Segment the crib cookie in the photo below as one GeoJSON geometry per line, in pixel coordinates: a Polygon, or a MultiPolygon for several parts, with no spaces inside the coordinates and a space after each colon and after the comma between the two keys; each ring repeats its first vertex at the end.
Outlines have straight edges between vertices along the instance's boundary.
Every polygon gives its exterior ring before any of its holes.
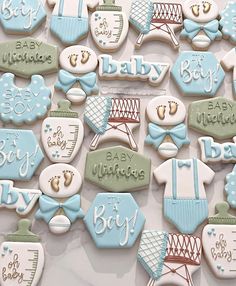
{"type": "Polygon", "coordinates": [[[81,199],[79,194],[77,194],[82,184],[82,179],[80,173],[73,166],[66,164],[54,164],[46,168],[41,174],[39,178],[39,182],[40,188],[43,193],[39,200],[39,209],[35,215],[36,219],[41,219],[45,221],[49,226],[50,231],[55,234],[62,234],[67,232],[70,228],[72,223],[76,221],[79,218],[83,218],[84,214],[81,208],[81,199]]]}
{"type": "Polygon", "coordinates": [[[190,104],[188,112],[188,119],[189,127],[205,135],[208,135],[218,139],[228,139],[233,137],[236,133],[236,103],[226,98],[220,97],[216,97],[217,98],[197,101],[190,104]]]}
{"type": "Polygon", "coordinates": [[[159,40],[167,42],[171,44],[173,48],[179,48],[179,42],[174,32],[182,28],[183,21],[182,8],[181,1],[169,1],[161,2],[149,0],[144,1],[140,0],[133,0],[130,13],[129,21],[140,34],[136,42],[136,48],[140,48],[143,43],[144,42],[152,40],[159,40]]]}
{"type": "Polygon", "coordinates": [[[222,26],[222,30],[223,38],[227,40],[230,40],[232,44],[236,45],[236,23],[235,19],[236,15],[236,2],[231,0],[229,0],[225,8],[220,14],[221,18],[220,23],[221,28],[222,26]]]}
{"type": "Polygon", "coordinates": [[[229,214],[228,211],[230,206],[225,202],[220,203],[216,204],[217,215],[208,218],[209,223],[204,228],[202,234],[203,250],[208,263],[215,276],[222,279],[231,279],[236,278],[236,267],[235,263],[236,251],[236,217],[229,214]]]}
{"type": "Polygon", "coordinates": [[[148,118],[151,122],[148,126],[148,134],[145,140],[145,143],[152,145],[157,149],[160,155],[164,158],[168,158],[175,157],[182,146],[190,143],[187,134],[187,128],[184,122],[186,114],[186,109],[184,105],[180,100],[175,97],[169,96],[159,96],[152,99],[149,103],[147,107],[147,114],[148,118]]]}
{"type": "Polygon", "coordinates": [[[138,153],[121,146],[112,147],[106,148],[88,153],[87,156],[85,170],[85,179],[95,184],[100,187],[112,192],[127,192],[148,188],[150,182],[151,164],[151,160],[148,158],[138,153]]]}
{"type": "Polygon", "coordinates": [[[164,231],[147,230],[143,231],[137,257],[138,260],[151,277],[147,286],[172,285],[193,285],[192,276],[200,267],[202,254],[202,243],[199,237],[195,236],[173,233],[169,233],[164,231]]]}
{"type": "Polygon", "coordinates": [[[144,60],[143,56],[135,55],[132,56],[130,61],[117,61],[113,59],[111,55],[103,54],[98,57],[99,63],[99,75],[102,79],[109,80],[113,79],[124,80],[135,80],[148,81],[149,84],[156,86],[160,84],[164,78],[168,71],[170,65],[167,63],[148,62],[144,60]]]}
{"type": "Polygon", "coordinates": [[[190,96],[213,97],[216,93],[220,87],[223,82],[225,75],[224,71],[220,64],[217,60],[214,54],[210,52],[202,52],[186,51],[182,52],[175,62],[175,63],[171,71],[171,75],[178,86],[183,95],[190,96]]]}
{"type": "Polygon", "coordinates": [[[10,73],[5,73],[0,79],[0,119],[5,123],[12,123],[16,125],[31,124],[37,120],[43,118],[47,113],[51,105],[51,90],[45,86],[45,82],[43,77],[39,75],[35,75],[31,77],[31,83],[27,87],[21,88],[16,86],[14,82],[15,78],[15,75],[10,73]]]}
{"type": "Polygon", "coordinates": [[[103,4],[98,6],[95,11],[91,16],[91,21],[90,25],[91,29],[91,33],[94,40],[99,49],[103,51],[109,51],[109,52],[117,50],[123,43],[128,33],[129,25],[128,20],[126,14],[122,11],[122,7],[115,5],[115,0],[103,0],[103,4]]]}
{"type": "Polygon", "coordinates": [[[27,35],[32,33],[45,21],[46,17],[46,13],[43,5],[40,0],[0,0],[0,21],[2,25],[5,32],[9,34],[22,34],[27,35]]]}
{"type": "Polygon", "coordinates": [[[129,248],[133,246],[143,228],[145,222],[145,218],[139,207],[130,193],[123,194],[113,193],[115,194],[99,193],[94,200],[86,215],[85,214],[84,222],[94,242],[98,248],[129,248]]]}
{"type": "Polygon", "coordinates": [[[88,12],[88,8],[92,10],[99,4],[99,0],[47,0],[47,2],[50,6],[54,7],[51,18],[50,29],[54,36],[58,38],[63,44],[68,45],[75,44],[79,41],[86,37],[89,29],[88,12]]]}
{"type": "Polygon", "coordinates": [[[236,165],[235,165],[231,173],[230,173],[226,176],[226,180],[225,191],[227,195],[227,200],[229,204],[232,208],[236,208],[236,186],[235,182],[236,176],[236,165]]]}
{"type": "Polygon", "coordinates": [[[204,184],[210,184],[213,179],[215,173],[206,165],[198,159],[193,158],[185,160],[169,159],[162,164],[153,172],[158,184],[165,184],[164,203],[164,215],[166,219],[176,226],[176,227],[181,233],[190,234],[194,233],[199,225],[208,217],[208,202],[206,196],[204,184]]]}
{"type": "Polygon", "coordinates": [[[84,120],[90,128],[94,131],[95,135],[90,145],[90,149],[93,150],[97,149],[99,143],[105,142],[111,140],[117,141],[121,141],[129,145],[132,150],[137,150],[138,148],[132,133],[132,130],[140,125],[140,99],[136,98],[115,98],[96,96],[98,97],[90,97],[87,99],[86,106],[84,114],[84,120]]]}
{"type": "Polygon", "coordinates": [[[232,89],[233,87],[233,93],[236,98],[236,49],[235,47],[225,55],[221,61],[221,64],[226,71],[233,71],[233,84],[232,89]]]}
{"type": "Polygon", "coordinates": [[[29,78],[33,75],[38,74],[42,75],[57,72],[58,68],[58,48],[55,46],[47,44],[39,40],[27,37],[21,39],[10,41],[0,43],[0,70],[6,72],[10,72],[20,77],[29,78]]]}
{"type": "Polygon", "coordinates": [[[0,129],[0,179],[5,180],[27,181],[31,179],[35,172],[38,167],[44,158],[44,155],[40,147],[34,134],[31,130],[13,129],[0,129]]]}
{"type": "Polygon", "coordinates": [[[82,144],[84,136],[84,129],[83,125],[81,121],[78,117],[78,113],[70,110],[70,102],[66,100],[58,102],[58,109],[50,112],[49,117],[44,120],[42,126],[41,133],[41,137],[43,145],[47,155],[51,162],[58,163],[70,163],[74,159],[78,152],[82,144]]]}

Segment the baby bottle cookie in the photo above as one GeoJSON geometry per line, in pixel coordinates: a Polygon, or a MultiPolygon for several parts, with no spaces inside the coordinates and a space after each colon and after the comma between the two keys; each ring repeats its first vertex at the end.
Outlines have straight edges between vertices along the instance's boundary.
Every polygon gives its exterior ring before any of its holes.
{"type": "Polygon", "coordinates": [[[81,121],[78,117],[78,113],[70,110],[71,103],[66,100],[58,102],[58,109],[50,112],[49,117],[44,120],[42,126],[41,135],[41,139],[46,153],[51,162],[58,163],[67,163],[72,162],[79,150],[83,141],[84,135],[84,129],[83,125],[81,121]]]}
{"type": "Polygon", "coordinates": [[[6,237],[6,241],[1,244],[0,251],[1,255],[0,260],[0,282],[2,286],[26,286],[30,285],[33,286],[37,286],[43,271],[44,263],[44,251],[38,236],[34,234],[30,231],[31,223],[28,219],[21,219],[18,224],[18,231],[12,234],[8,234],[6,237]]]}
{"type": "Polygon", "coordinates": [[[40,197],[39,204],[39,209],[35,215],[36,219],[43,219],[49,226],[50,232],[57,234],[62,234],[67,232],[70,228],[72,223],[76,221],[79,218],[83,218],[84,216],[83,210],[81,208],[81,199],[79,194],[77,194],[82,184],[82,179],[79,172],[72,166],[67,164],[55,164],[46,168],[41,174],[39,178],[39,182],[40,188],[44,194],[40,197]]]}
{"type": "Polygon", "coordinates": [[[236,278],[236,265],[235,261],[236,253],[236,217],[228,214],[229,206],[226,202],[216,204],[217,215],[208,218],[209,223],[204,227],[202,235],[203,248],[206,258],[211,269],[217,278],[228,279],[236,278]]]}
{"type": "Polygon", "coordinates": [[[190,143],[190,142],[187,136],[187,128],[184,122],[186,114],[186,110],[184,104],[180,100],[175,97],[169,96],[158,96],[150,101],[147,107],[147,114],[148,118],[151,122],[148,126],[148,134],[145,140],[146,143],[154,146],[162,157],[167,158],[175,157],[182,146],[190,143]]]}
{"type": "Polygon", "coordinates": [[[220,40],[222,38],[222,34],[219,29],[219,22],[217,18],[219,14],[219,9],[217,3],[213,0],[201,1],[203,0],[186,0],[183,4],[183,12],[186,19],[184,21],[184,28],[181,34],[182,37],[187,39],[191,42],[194,49],[199,50],[207,50],[209,47],[212,41],[216,40],[220,40]]]}

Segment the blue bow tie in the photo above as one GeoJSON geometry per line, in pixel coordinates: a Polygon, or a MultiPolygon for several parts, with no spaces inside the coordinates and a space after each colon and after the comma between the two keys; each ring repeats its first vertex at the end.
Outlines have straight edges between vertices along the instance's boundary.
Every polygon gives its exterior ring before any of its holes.
{"type": "Polygon", "coordinates": [[[39,200],[39,209],[36,213],[35,217],[37,218],[35,219],[42,219],[46,222],[48,223],[53,217],[59,209],[63,209],[63,210],[65,214],[71,222],[72,223],[78,218],[82,218],[84,217],[84,213],[82,209],[80,207],[80,195],[77,194],[68,199],[65,203],[60,203],[53,199],[45,195],[41,196],[39,200]]]}
{"type": "Polygon", "coordinates": [[[177,147],[180,148],[185,144],[189,144],[190,142],[188,138],[187,137],[187,132],[185,124],[180,124],[173,128],[169,130],[164,129],[153,123],[150,123],[148,127],[149,134],[148,135],[145,140],[146,143],[149,144],[153,145],[157,148],[160,146],[166,136],[168,135],[170,136],[177,147]]]}
{"type": "Polygon", "coordinates": [[[191,20],[187,19],[185,20],[184,21],[184,29],[181,33],[182,36],[185,36],[191,39],[193,39],[202,29],[208,37],[212,40],[213,40],[217,37],[221,36],[221,32],[219,30],[219,21],[217,20],[210,21],[210,22],[204,25],[202,25],[191,20]]]}
{"type": "Polygon", "coordinates": [[[185,166],[186,167],[190,168],[191,166],[191,161],[181,160],[182,161],[178,161],[178,167],[181,168],[185,166]]]}
{"type": "Polygon", "coordinates": [[[80,82],[79,83],[81,87],[87,95],[90,95],[94,93],[97,93],[98,89],[97,84],[97,78],[96,73],[92,72],[91,72],[80,77],[76,77],[72,74],[64,70],[60,70],[59,73],[58,77],[58,81],[55,85],[55,88],[61,90],[65,93],[67,93],[69,89],[71,89],[76,82],[80,82]]]}

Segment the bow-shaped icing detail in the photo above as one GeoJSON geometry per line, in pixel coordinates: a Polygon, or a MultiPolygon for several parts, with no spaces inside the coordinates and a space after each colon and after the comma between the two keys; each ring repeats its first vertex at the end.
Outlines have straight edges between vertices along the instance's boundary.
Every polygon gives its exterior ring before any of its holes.
{"type": "Polygon", "coordinates": [[[60,70],[59,73],[58,77],[58,81],[55,85],[55,88],[61,90],[65,93],[67,93],[69,89],[71,89],[76,82],[80,82],[79,83],[81,87],[87,95],[90,95],[98,92],[97,81],[97,77],[95,72],[91,72],[79,77],[78,75],[77,77],[70,73],[64,70],[60,70]]]}
{"type": "Polygon", "coordinates": [[[177,147],[180,148],[185,144],[189,144],[190,142],[188,138],[187,137],[187,132],[185,124],[182,123],[178,125],[171,129],[164,129],[153,123],[148,124],[148,129],[149,133],[145,140],[146,143],[149,144],[153,145],[157,148],[160,146],[166,136],[168,135],[170,136],[177,147]]]}
{"type": "Polygon", "coordinates": [[[49,222],[53,217],[59,209],[63,209],[63,210],[65,214],[71,222],[72,223],[78,218],[82,218],[84,217],[84,213],[82,209],[80,207],[80,194],[79,196],[78,194],[73,196],[63,203],[58,202],[52,198],[45,195],[41,196],[39,200],[39,209],[36,214],[35,217],[38,219],[42,219],[46,222],[49,223],[49,222]]]}
{"type": "Polygon", "coordinates": [[[181,168],[185,166],[186,167],[190,168],[191,166],[191,161],[184,160],[180,160],[179,162],[178,160],[178,167],[181,168]]]}
{"type": "Polygon", "coordinates": [[[209,22],[206,24],[202,25],[193,21],[189,19],[185,19],[187,20],[184,20],[184,28],[182,32],[181,31],[181,35],[189,38],[192,39],[198,34],[201,30],[204,31],[207,36],[212,40],[222,35],[220,31],[219,30],[219,21],[217,20],[213,20],[209,22]]]}

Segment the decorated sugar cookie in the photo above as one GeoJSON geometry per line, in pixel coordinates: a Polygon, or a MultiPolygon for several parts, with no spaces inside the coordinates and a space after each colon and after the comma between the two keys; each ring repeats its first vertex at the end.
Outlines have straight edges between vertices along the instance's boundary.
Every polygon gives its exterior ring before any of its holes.
{"type": "Polygon", "coordinates": [[[39,209],[36,214],[36,219],[43,219],[49,226],[50,232],[57,234],[62,234],[70,230],[71,224],[79,218],[83,218],[84,214],[81,208],[81,199],[79,194],[77,194],[82,184],[82,179],[79,172],[72,166],[67,164],[54,164],[46,168],[41,174],[39,178],[39,184],[43,194],[40,198],[39,203],[39,209]]]}
{"type": "Polygon", "coordinates": [[[207,1],[199,0],[186,0],[183,4],[183,12],[186,19],[184,21],[184,28],[181,34],[182,37],[188,39],[192,45],[195,50],[207,50],[212,42],[212,41],[216,40],[220,40],[222,37],[222,33],[220,32],[219,21],[217,20],[219,13],[219,9],[216,1],[212,0],[205,0],[207,1]]]}
{"type": "Polygon", "coordinates": [[[140,34],[136,42],[136,46],[137,48],[141,47],[142,43],[146,41],[155,40],[159,40],[163,41],[168,42],[175,48],[179,48],[179,42],[175,34],[175,31],[181,28],[183,23],[182,6],[180,1],[160,1],[144,0],[146,1],[138,0],[133,0],[130,13],[130,23],[137,29],[140,34]]]}
{"type": "Polygon", "coordinates": [[[140,99],[136,98],[115,98],[96,96],[98,97],[90,97],[87,99],[86,106],[84,114],[84,120],[88,125],[94,132],[96,134],[93,139],[90,145],[90,149],[94,150],[98,147],[99,143],[105,142],[110,140],[121,141],[129,145],[132,150],[137,150],[138,148],[132,133],[132,130],[140,125],[140,99]]]}
{"type": "Polygon", "coordinates": [[[236,49],[235,47],[225,55],[221,61],[221,63],[223,67],[226,71],[233,71],[233,84],[232,89],[233,87],[233,93],[236,98],[236,49]]]}
{"type": "Polygon", "coordinates": [[[220,14],[221,18],[220,23],[221,28],[222,26],[222,32],[224,39],[228,40],[229,39],[235,46],[236,42],[236,19],[235,21],[236,13],[236,2],[233,0],[229,0],[225,8],[220,14]]]}
{"type": "Polygon", "coordinates": [[[41,132],[41,137],[44,148],[47,155],[51,162],[58,163],[70,163],[74,159],[78,152],[80,148],[83,141],[84,135],[84,129],[83,125],[81,121],[78,117],[78,113],[70,110],[70,102],[66,100],[58,102],[58,109],[50,112],[50,117],[46,118],[43,122],[41,132]]]}
{"type": "Polygon", "coordinates": [[[227,195],[227,200],[229,204],[232,208],[236,208],[236,186],[235,182],[236,178],[236,165],[235,165],[231,173],[230,173],[226,176],[226,180],[225,191],[227,195]]]}
{"type": "Polygon", "coordinates": [[[14,82],[15,78],[14,74],[6,73],[0,79],[0,118],[2,122],[8,123],[12,123],[16,125],[21,125],[25,123],[30,124],[39,119],[45,117],[51,105],[51,90],[45,86],[45,82],[43,77],[39,75],[35,75],[31,77],[31,82],[27,87],[21,88],[16,86],[14,82]]]}
{"type": "Polygon", "coordinates": [[[23,34],[25,35],[33,33],[42,23],[46,18],[46,13],[41,0],[0,0],[0,21],[2,25],[5,32],[11,34],[23,34]]]}
{"type": "Polygon", "coordinates": [[[213,53],[209,52],[183,51],[177,59],[171,71],[171,74],[174,80],[183,94],[183,95],[190,96],[213,97],[216,93],[220,87],[223,82],[225,75],[224,71],[220,64],[213,53]]]}
{"type": "Polygon", "coordinates": [[[115,5],[115,0],[103,0],[103,4],[98,6],[95,11],[91,16],[91,20],[90,24],[92,36],[98,48],[104,51],[114,51],[120,47],[126,38],[128,31],[129,26],[128,21],[126,14],[122,11],[122,7],[115,5]]]}
{"type": "Polygon", "coordinates": [[[214,177],[214,172],[206,165],[196,158],[185,160],[169,159],[162,164],[153,172],[158,184],[165,184],[164,203],[164,215],[166,219],[176,226],[176,227],[181,233],[190,234],[194,233],[199,225],[208,217],[208,202],[206,196],[204,184],[210,184],[214,177]]]}
{"type": "Polygon", "coordinates": [[[235,262],[236,256],[236,217],[228,214],[229,206],[226,202],[216,204],[217,215],[208,218],[209,223],[204,228],[202,233],[202,237],[203,247],[204,253],[210,267],[214,274],[218,278],[227,279],[231,278],[236,278],[236,266],[235,262]]]}
{"type": "Polygon", "coordinates": [[[44,265],[44,251],[42,246],[40,242],[40,238],[36,235],[30,231],[31,226],[31,222],[26,219],[21,219],[18,224],[18,229],[15,233],[6,235],[6,241],[1,244],[0,251],[1,255],[0,264],[0,282],[2,286],[20,286],[18,285],[26,286],[30,285],[33,286],[37,286],[41,277],[43,271],[44,265]]]}
{"type": "Polygon", "coordinates": [[[100,0],[47,0],[47,2],[53,9],[50,26],[51,31],[63,44],[68,45],[75,44],[82,39],[87,36],[89,28],[88,13],[88,9],[94,9],[98,4],[100,0]]]}
{"type": "Polygon", "coordinates": [[[124,194],[113,193],[115,194],[99,193],[94,200],[86,215],[85,214],[84,222],[94,242],[98,248],[129,248],[133,246],[143,228],[145,222],[145,218],[131,194],[128,193],[124,194]]]}
{"type": "Polygon", "coordinates": [[[200,268],[202,253],[202,245],[200,237],[195,236],[173,233],[169,233],[164,231],[146,230],[143,231],[137,257],[138,260],[151,277],[147,286],[152,286],[167,285],[165,286],[174,285],[193,286],[192,274],[200,268]]]}
{"type": "Polygon", "coordinates": [[[190,143],[190,142],[187,136],[187,128],[184,122],[186,114],[186,110],[184,104],[180,100],[175,97],[169,96],[158,96],[150,101],[147,107],[147,114],[148,118],[151,122],[148,126],[148,134],[145,140],[146,143],[154,146],[162,157],[167,158],[175,157],[182,146],[190,143]]]}

